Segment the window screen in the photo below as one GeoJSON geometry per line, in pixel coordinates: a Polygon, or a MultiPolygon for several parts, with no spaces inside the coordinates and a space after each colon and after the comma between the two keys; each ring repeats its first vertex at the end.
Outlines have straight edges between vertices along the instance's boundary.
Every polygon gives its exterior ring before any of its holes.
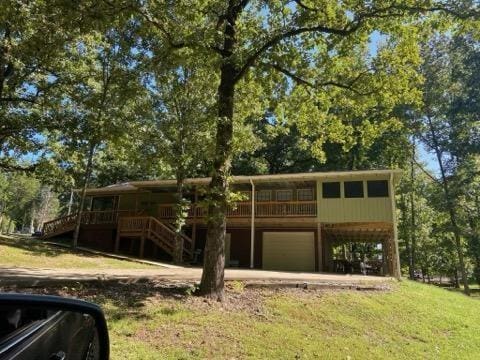
{"type": "Polygon", "coordinates": [[[116,207],[116,197],[110,196],[112,197],[94,197],[92,201],[92,210],[95,211],[101,211],[114,210],[116,207]]]}
{"type": "Polygon", "coordinates": [[[277,201],[291,201],[292,199],[292,191],[290,190],[277,190],[276,193],[276,197],[277,201]]]}
{"type": "Polygon", "coordinates": [[[387,197],[389,196],[388,185],[388,181],[386,180],[373,180],[371,181],[367,181],[367,187],[368,197],[387,197]]]}
{"type": "Polygon", "coordinates": [[[313,189],[299,189],[297,192],[297,197],[298,201],[312,201],[313,199],[313,189]]]}
{"type": "Polygon", "coordinates": [[[256,192],[256,200],[259,201],[271,201],[271,191],[269,190],[262,190],[256,192]]]}
{"type": "Polygon", "coordinates": [[[345,198],[361,198],[364,196],[363,191],[363,182],[361,181],[347,181],[345,182],[344,183],[344,188],[345,198]]]}
{"type": "Polygon", "coordinates": [[[340,183],[338,182],[323,182],[322,185],[322,190],[323,198],[340,198],[340,183]]]}

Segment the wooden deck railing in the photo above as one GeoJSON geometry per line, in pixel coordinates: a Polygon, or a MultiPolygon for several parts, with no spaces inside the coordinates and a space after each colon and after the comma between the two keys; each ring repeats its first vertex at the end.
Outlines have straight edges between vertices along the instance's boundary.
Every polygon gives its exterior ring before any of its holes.
{"type": "MultiPolygon", "coordinates": [[[[116,224],[120,217],[134,215],[134,211],[126,210],[109,210],[107,211],[84,211],[81,215],[81,224],[84,225],[107,224],[116,224]]],[[[77,216],[76,214],[70,214],[44,223],[43,228],[43,235],[49,235],[70,231],[75,227],[77,216]]]]}
{"type": "Polygon", "coordinates": [[[108,210],[106,211],[84,211],[82,214],[82,224],[114,224],[118,222],[119,217],[126,216],[134,216],[136,212],[128,210],[108,210]]]}
{"type": "MultiPolygon", "coordinates": [[[[255,202],[255,217],[307,217],[316,216],[317,212],[317,201],[287,201],[285,202],[255,202]]],[[[238,202],[236,206],[227,210],[227,217],[251,217],[251,202],[247,201],[248,202],[238,202]]],[[[161,204],[159,207],[159,218],[171,219],[175,217],[174,204],[161,204]]],[[[195,208],[196,217],[201,218],[206,216],[208,210],[203,207],[197,206],[195,208]]],[[[188,216],[189,218],[193,217],[193,209],[190,209],[188,216]]]]}
{"type": "Polygon", "coordinates": [[[316,201],[291,201],[289,202],[257,202],[255,209],[255,217],[273,217],[296,216],[316,216],[316,201]]]}
{"type": "Polygon", "coordinates": [[[77,215],[73,214],[69,215],[52,220],[53,221],[45,222],[43,225],[43,231],[42,229],[43,234],[54,234],[65,230],[66,229],[71,229],[75,226],[77,215]]]}
{"type": "Polygon", "coordinates": [[[118,230],[122,233],[138,233],[143,231],[148,227],[149,217],[141,216],[133,216],[131,217],[121,217],[118,222],[118,230]]]}

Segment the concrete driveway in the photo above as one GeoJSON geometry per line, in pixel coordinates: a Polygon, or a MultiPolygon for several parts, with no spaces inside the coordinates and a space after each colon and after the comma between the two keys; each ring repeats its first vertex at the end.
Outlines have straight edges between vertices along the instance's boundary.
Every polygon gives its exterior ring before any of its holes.
{"type": "MultiPolygon", "coordinates": [[[[34,286],[48,283],[70,281],[93,281],[97,280],[106,281],[138,281],[142,280],[169,281],[200,282],[202,268],[182,267],[150,269],[104,269],[100,270],[90,269],[56,269],[0,267],[0,285],[25,285],[30,284],[34,286]]],[[[317,273],[286,272],[243,269],[225,269],[225,279],[252,282],[267,283],[312,284],[334,284],[348,286],[385,283],[391,281],[392,278],[372,276],[317,273]]]]}

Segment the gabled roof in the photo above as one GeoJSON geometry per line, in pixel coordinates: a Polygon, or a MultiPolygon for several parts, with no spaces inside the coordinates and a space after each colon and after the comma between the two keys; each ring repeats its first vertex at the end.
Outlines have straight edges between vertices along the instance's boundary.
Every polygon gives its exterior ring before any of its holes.
{"type": "MultiPolygon", "coordinates": [[[[286,174],[256,175],[249,176],[243,175],[231,177],[232,183],[237,184],[247,184],[251,182],[255,183],[309,181],[315,181],[321,179],[330,179],[363,178],[380,178],[384,179],[393,176],[395,183],[399,181],[402,171],[398,170],[370,170],[348,171],[317,172],[286,174]]],[[[101,188],[92,188],[87,190],[87,194],[91,195],[100,194],[115,194],[146,191],[150,188],[167,188],[176,186],[176,179],[165,179],[163,180],[154,180],[134,181],[106,186],[101,188]]],[[[189,178],[184,180],[186,185],[206,185],[210,182],[210,178],[189,178]]]]}

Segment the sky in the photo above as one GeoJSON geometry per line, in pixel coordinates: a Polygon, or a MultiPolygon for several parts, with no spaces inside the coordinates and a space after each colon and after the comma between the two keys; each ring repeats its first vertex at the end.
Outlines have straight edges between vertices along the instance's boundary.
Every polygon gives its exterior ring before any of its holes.
{"type": "MultiPolygon", "coordinates": [[[[418,158],[420,162],[426,164],[425,168],[434,175],[438,175],[439,170],[438,163],[434,154],[421,143],[417,145],[418,158]]],[[[387,40],[387,36],[377,31],[373,31],[370,37],[369,51],[371,56],[376,56],[378,48],[381,44],[387,40]]]]}

